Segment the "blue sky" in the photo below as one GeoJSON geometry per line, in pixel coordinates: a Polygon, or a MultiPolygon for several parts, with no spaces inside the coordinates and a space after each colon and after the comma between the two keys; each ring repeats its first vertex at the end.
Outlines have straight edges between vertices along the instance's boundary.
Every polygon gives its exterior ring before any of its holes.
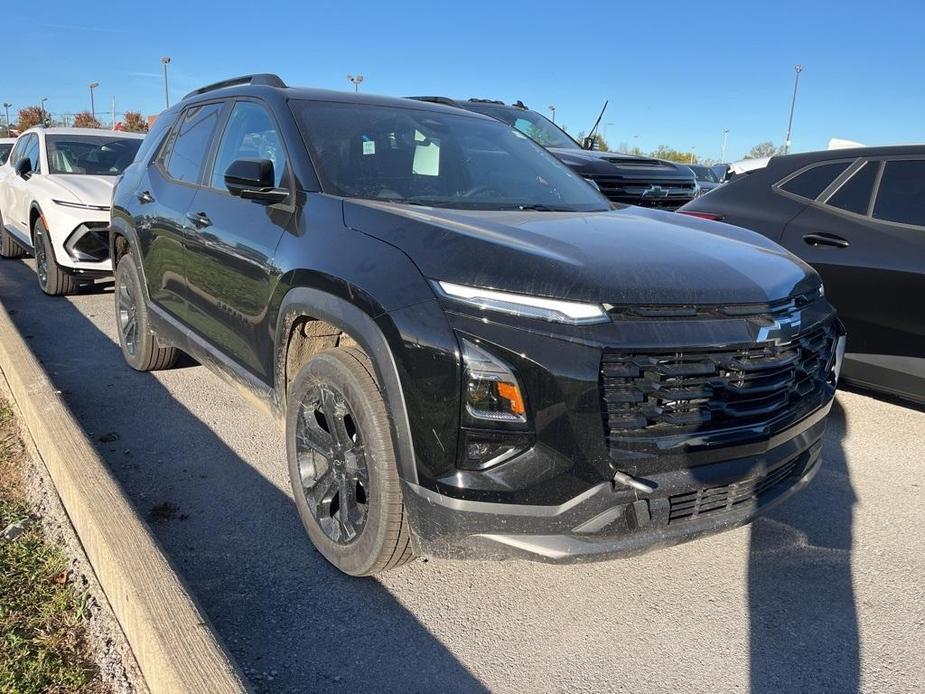
{"type": "Polygon", "coordinates": [[[822,149],[833,135],[872,144],[922,141],[925,106],[925,3],[917,2],[727,2],[719,1],[642,3],[602,2],[385,2],[337,2],[219,3],[156,1],[81,4],[73,1],[12,4],[4,19],[6,69],[0,83],[0,98],[18,108],[48,97],[47,108],[54,113],[89,110],[88,83],[98,80],[97,111],[108,111],[115,95],[118,109],[156,113],[164,106],[160,56],[171,55],[170,88],[172,102],[199,85],[242,73],[272,71],[291,84],[348,90],[347,73],[364,74],[363,91],[394,95],[425,94],[521,100],[538,111],[557,105],[557,120],[573,131],[589,129],[605,98],[611,103],[601,125],[613,147],[623,142],[649,150],[663,144],[718,159],[724,128],[730,128],[727,159],[737,159],[757,141],[784,141],[795,63],[804,63],[794,125],[793,150],[822,149]]]}

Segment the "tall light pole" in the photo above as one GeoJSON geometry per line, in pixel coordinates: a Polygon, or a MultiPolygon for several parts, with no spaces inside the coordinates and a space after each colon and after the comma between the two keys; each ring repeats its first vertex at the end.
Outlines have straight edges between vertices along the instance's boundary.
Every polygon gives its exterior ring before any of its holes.
{"type": "Polygon", "coordinates": [[[169,56],[165,56],[160,59],[163,65],[164,85],[165,107],[169,109],[168,75],[168,70],[167,65],[171,62],[171,58],[169,56]]]}
{"type": "Polygon", "coordinates": [[[784,146],[784,155],[790,152],[792,125],[800,74],[804,70],[804,66],[798,63],[795,67],[795,79],[793,92],[788,123],[787,133],[784,146]]]}
{"type": "Polygon", "coordinates": [[[3,105],[5,112],[7,132],[7,137],[11,136],[10,135],[10,129],[11,127],[9,113],[9,109],[12,105],[12,103],[4,102],[3,105]]]}
{"type": "Polygon", "coordinates": [[[99,86],[99,82],[93,82],[89,84],[89,88],[91,104],[91,115],[95,120],[95,112],[94,89],[99,86]]]}
{"type": "Polygon", "coordinates": [[[42,123],[46,125],[46,116],[45,103],[48,99],[47,97],[43,97],[41,100],[41,109],[42,123]]]}
{"type": "Polygon", "coordinates": [[[690,162],[688,163],[693,164],[694,162],[695,156],[694,151],[696,148],[696,146],[692,146],[690,154],[690,162]]]}
{"type": "Polygon", "coordinates": [[[723,134],[723,139],[721,153],[721,163],[725,163],[726,159],[725,160],[725,155],[729,130],[730,129],[726,128],[722,130],[723,134]]]}
{"type": "Polygon", "coordinates": [[[552,115],[552,121],[555,125],[556,119],[556,106],[554,105],[549,105],[548,108],[552,115]]]}
{"type": "Polygon", "coordinates": [[[353,84],[355,88],[355,92],[358,92],[358,88],[360,83],[364,82],[364,75],[358,75],[354,76],[348,74],[346,79],[353,84]]]}

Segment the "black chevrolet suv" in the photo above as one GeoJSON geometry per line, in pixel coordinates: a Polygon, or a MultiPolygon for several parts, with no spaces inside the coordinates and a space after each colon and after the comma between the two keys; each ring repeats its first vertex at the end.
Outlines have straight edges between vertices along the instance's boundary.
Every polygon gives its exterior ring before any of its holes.
{"type": "Polygon", "coordinates": [[[531,139],[493,119],[436,104],[289,87],[274,75],[253,75],[201,88],[161,115],[114,191],[111,230],[118,331],[125,359],[137,370],[166,368],[181,349],[251,394],[285,421],[288,463],[296,505],[312,542],[329,561],[348,574],[365,575],[395,567],[418,555],[577,561],[633,553],[739,525],[807,483],[818,468],[825,415],[831,407],[839,365],[841,330],[814,270],[759,234],[694,218],[611,203],[531,139]]]}
{"type": "Polygon", "coordinates": [[[563,130],[539,113],[529,109],[519,101],[511,106],[501,101],[475,98],[459,101],[444,97],[422,96],[411,99],[453,106],[495,118],[526,134],[581,176],[590,181],[612,202],[673,210],[691,201],[699,191],[696,178],[688,167],[668,161],[616,152],[607,152],[589,149],[581,145],[563,130]]]}

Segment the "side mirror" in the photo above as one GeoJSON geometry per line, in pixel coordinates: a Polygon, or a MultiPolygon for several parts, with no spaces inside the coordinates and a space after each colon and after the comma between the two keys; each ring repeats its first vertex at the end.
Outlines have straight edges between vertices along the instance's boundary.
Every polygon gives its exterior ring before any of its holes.
{"type": "Polygon", "coordinates": [[[586,150],[597,150],[597,137],[585,137],[582,142],[582,148],[586,150]]]}
{"type": "Polygon", "coordinates": [[[224,176],[224,181],[228,190],[233,196],[272,203],[282,202],[290,195],[287,190],[274,187],[275,181],[274,166],[272,161],[267,159],[240,159],[232,162],[226,170],[224,176]]]}
{"type": "Polygon", "coordinates": [[[32,160],[27,157],[18,161],[15,167],[16,174],[25,179],[31,175],[33,171],[31,161],[32,160]]]}

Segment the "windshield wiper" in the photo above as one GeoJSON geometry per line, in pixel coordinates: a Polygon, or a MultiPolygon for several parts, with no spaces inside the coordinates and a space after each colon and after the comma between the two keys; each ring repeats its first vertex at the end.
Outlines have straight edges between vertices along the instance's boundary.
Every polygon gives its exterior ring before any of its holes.
{"type": "Polygon", "coordinates": [[[560,207],[554,207],[542,204],[530,204],[528,205],[518,205],[516,209],[524,211],[562,212],[566,212],[575,211],[570,208],[560,207]]]}

